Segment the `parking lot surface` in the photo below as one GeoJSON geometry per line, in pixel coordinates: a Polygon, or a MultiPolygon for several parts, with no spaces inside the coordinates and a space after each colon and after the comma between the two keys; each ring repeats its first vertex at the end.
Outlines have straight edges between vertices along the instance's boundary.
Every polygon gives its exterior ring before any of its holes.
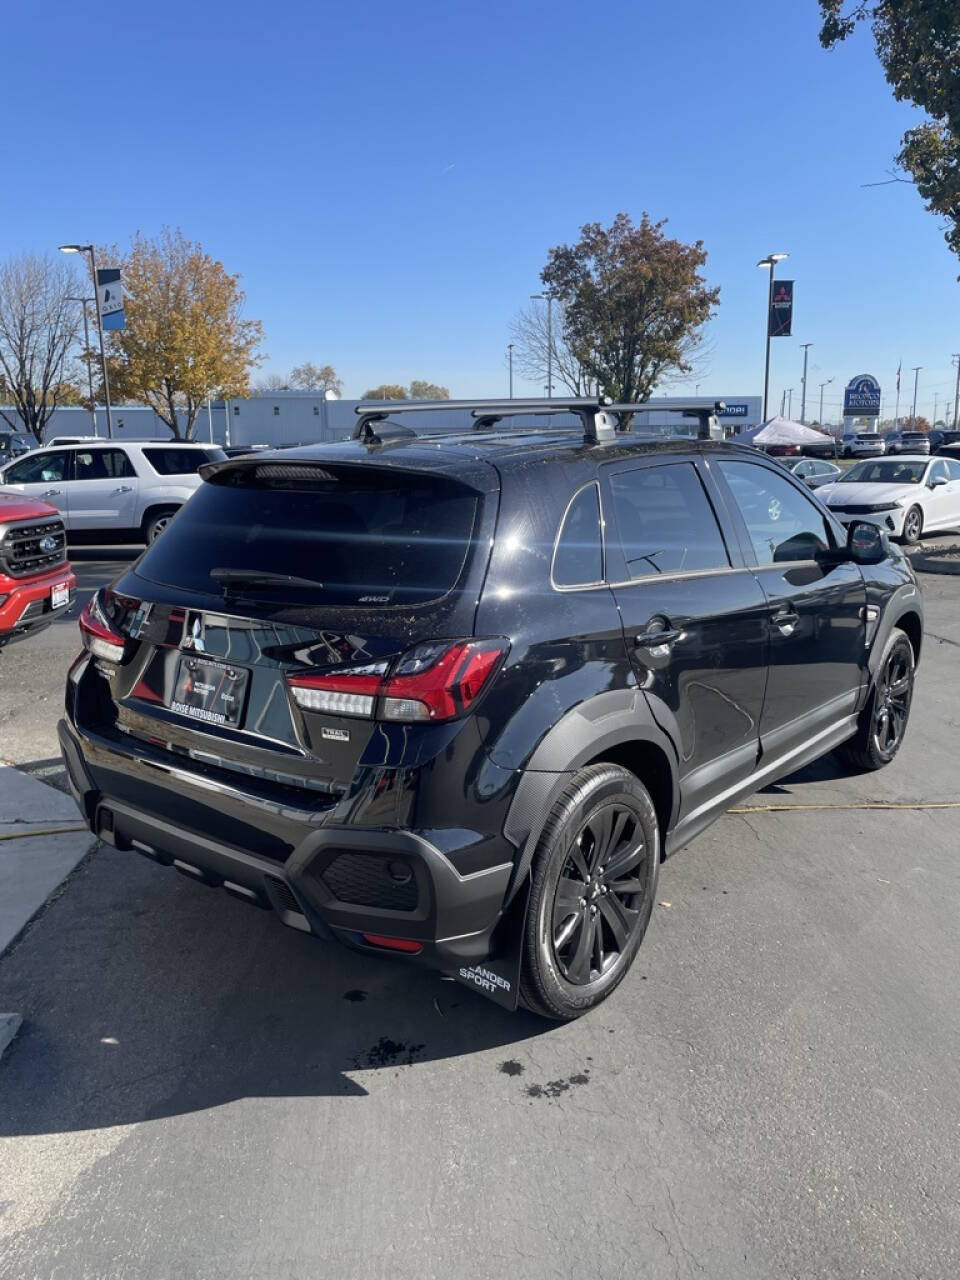
{"type": "MultiPolygon", "coordinates": [[[[0,1008],[21,1011],[25,1024],[0,1064],[0,1277],[343,1277],[695,1277],[770,1280],[775,1277],[948,1277],[960,1274],[960,1006],[955,995],[960,964],[960,810],[956,804],[960,578],[923,576],[928,625],[908,742],[891,767],[871,776],[845,776],[830,757],[753,797],[663,866],[652,926],[634,969],[611,1001],[579,1022],[561,1027],[500,1009],[434,974],[342,951],[282,928],[273,918],[127,854],[98,848],[0,961],[0,1008]]],[[[78,647],[74,625],[65,621],[0,657],[0,756],[57,784],[55,729],[65,666],[78,647]]],[[[84,589],[116,573],[113,553],[87,552],[75,562],[84,589]]]]}

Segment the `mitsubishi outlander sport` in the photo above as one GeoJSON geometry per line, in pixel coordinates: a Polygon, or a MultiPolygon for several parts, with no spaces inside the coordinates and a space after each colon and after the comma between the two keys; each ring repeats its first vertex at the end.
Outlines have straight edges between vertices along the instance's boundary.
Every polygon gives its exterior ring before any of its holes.
{"type": "Polygon", "coordinates": [[[722,442],[700,406],[701,438],[651,442],[616,428],[620,407],[580,400],[433,405],[472,413],[477,426],[415,436],[392,407],[363,405],[355,439],[210,463],[197,493],[139,560],[92,599],[81,620],[84,649],[69,671],[60,740],[74,796],[99,838],[278,914],[283,923],[358,950],[441,969],[512,1009],[519,1003],[552,1019],[572,1019],[604,1000],[627,975],[650,921],[660,863],[741,798],[833,749],[858,769],[873,770],[892,760],[904,739],[922,636],[922,602],[911,565],[875,524],[841,526],[803,483],[754,450],[722,442]],[[553,427],[523,424],[532,411],[568,416],[553,427]]]}

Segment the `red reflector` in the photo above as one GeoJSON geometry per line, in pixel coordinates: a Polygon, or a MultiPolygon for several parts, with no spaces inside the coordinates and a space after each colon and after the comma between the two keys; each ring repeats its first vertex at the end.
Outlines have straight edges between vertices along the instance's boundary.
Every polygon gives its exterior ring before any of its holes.
{"type": "Polygon", "coordinates": [[[417,954],[423,951],[423,944],[413,940],[365,933],[361,935],[364,941],[370,945],[381,948],[411,954],[417,954]]]}

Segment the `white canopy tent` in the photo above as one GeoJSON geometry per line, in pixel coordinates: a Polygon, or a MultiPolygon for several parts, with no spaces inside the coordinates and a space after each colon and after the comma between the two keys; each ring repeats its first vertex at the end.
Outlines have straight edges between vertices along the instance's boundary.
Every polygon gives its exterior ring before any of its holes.
{"type": "Polygon", "coordinates": [[[832,438],[824,433],[778,415],[759,426],[743,432],[733,438],[738,442],[747,443],[762,447],[772,445],[803,445],[832,443],[832,438]]]}

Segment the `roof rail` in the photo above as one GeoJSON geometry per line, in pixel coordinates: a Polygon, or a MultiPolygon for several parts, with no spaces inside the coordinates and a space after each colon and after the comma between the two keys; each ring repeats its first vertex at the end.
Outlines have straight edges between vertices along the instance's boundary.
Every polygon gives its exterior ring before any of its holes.
{"type": "Polygon", "coordinates": [[[477,430],[488,427],[508,416],[574,414],[580,418],[586,443],[597,443],[615,438],[615,426],[604,398],[577,397],[558,399],[519,399],[497,400],[487,399],[434,401],[362,402],[354,408],[359,420],[353,434],[354,438],[380,444],[380,437],[372,425],[399,413],[452,410],[470,410],[477,430]]]}
{"type": "MultiPolygon", "coordinates": [[[[723,429],[717,416],[727,408],[724,402],[718,400],[706,405],[701,401],[667,405],[644,402],[612,404],[607,407],[607,412],[618,416],[640,412],[656,412],[677,413],[684,417],[698,419],[698,438],[703,439],[723,438],[723,429]]],[[[628,431],[629,427],[618,426],[618,431],[628,431]]]]}

